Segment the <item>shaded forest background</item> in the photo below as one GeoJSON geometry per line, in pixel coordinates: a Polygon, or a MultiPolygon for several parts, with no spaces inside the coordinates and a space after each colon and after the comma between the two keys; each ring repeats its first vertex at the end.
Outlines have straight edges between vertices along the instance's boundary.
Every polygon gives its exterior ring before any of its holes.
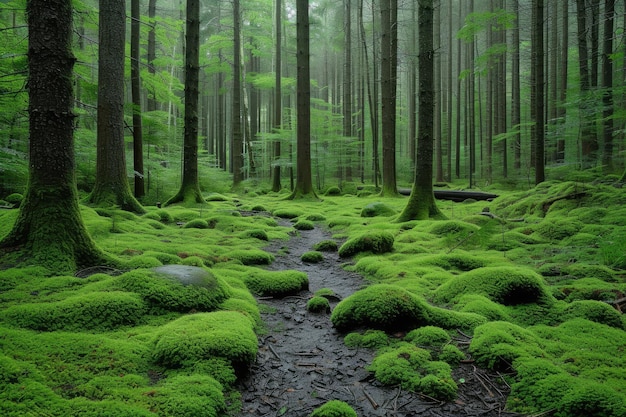
{"type": "MultiPolygon", "coordinates": [[[[543,2],[491,0],[490,1],[435,1],[435,148],[434,173],[436,182],[458,181],[465,187],[485,187],[492,184],[527,187],[543,179],[535,167],[547,167],[547,179],[589,180],[598,175],[623,173],[625,73],[623,2],[591,0],[543,2]],[[541,35],[542,53],[538,56],[534,37],[541,35]]],[[[338,185],[349,190],[364,182],[379,185],[384,177],[384,153],[392,152],[392,169],[400,186],[412,183],[417,129],[418,43],[416,2],[346,0],[342,2],[311,2],[311,154],[313,182],[319,191],[338,185]],[[380,21],[386,10],[393,23],[391,32],[380,21]],[[390,76],[386,78],[384,62],[398,62],[390,76]],[[384,106],[391,98],[395,112],[385,112],[384,106]]],[[[199,131],[199,162],[201,189],[226,188],[245,180],[245,185],[274,182],[273,188],[293,187],[296,145],[295,5],[288,1],[247,0],[238,5],[240,19],[233,19],[234,2],[201,1],[199,131]]],[[[123,81],[126,93],[125,128],[129,181],[143,179],[143,191],[134,191],[143,204],[169,199],[180,181],[184,99],[184,50],[185,2],[177,0],[150,0],[127,5],[126,72],[123,81]],[[132,109],[139,109],[143,150],[141,171],[133,160],[133,132],[138,130],[132,109]],[[131,59],[131,21],[139,24],[139,59],[131,59]],[[132,105],[131,78],[140,79],[140,105],[132,105]],[[138,78],[131,73],[132,62],[138,64],[138,78]]],[[[25,0],[0,2],[0,158],[0,196],[23,191],[27,180],[28,129],[25,0]]],[[[74,52],[78,60],[75,67],[77,180],[80,191],[92,190],[95,176],[96,112],[98,84],[98,6],[96,1],[74,1],[74,52]]]]}

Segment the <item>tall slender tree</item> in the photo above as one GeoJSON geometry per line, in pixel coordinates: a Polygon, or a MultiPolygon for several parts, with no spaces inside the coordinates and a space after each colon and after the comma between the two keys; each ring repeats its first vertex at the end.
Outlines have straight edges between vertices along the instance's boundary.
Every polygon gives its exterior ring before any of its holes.
{"type": "Polygon", "coordinates": [[[397,25],[397,17],[394,13],[393,6],[394,0],[381,0],[380,4],[381,24],[381,58],[380,62],[381,96],[382,108],[381,112],[382,132],[383,167],[382,176],[382,195],[390,196],[397,195],[396,164],[396,85],[394,76],[396,69],[395,55],[393,48],[398,44],[393,40],[394,29],[397,25]]]}
{"type": "Polygon", "coordinates": [[[544,86],[544,12],[544,4],[543,0],[533,0],[532,5],[532,16],[531,63],[534,74],[533,81],[533,88],[531,98],[531,105],[534,111],[533,114],[535,126],[533,130],[534,136],[532,140],[535,146],[535,185],[545,181],[545,168],[544,157],[545,153],[544,149],[545,139],[544,86]]]}
{"type": "Polygon", "coordinates": [[[182,202],[186,204],[200,203],[204,202],[199,186],[198,175],[198,112],[199,90],[199,33],[200,11],[199,0],[187,0],[186,7],[185,61],[185,103],[182,176],[181,186],[177,194],[167,201],[166,205],[182,202]]]}
{"type": "Polygon", "coordinates": [[[241,80],[242,76],[241,65],[241,47],[240,0],[233,0],[233,70],[232,107],[231,117],[232,135],[232,145],[231,150],[233,177],[233,185],[237,186],[243,181],[243,170],[244,166],[243,161],[243,139],[242,116],[242,85],[241,80]]]}
{"type": "Polygon", "coordinates": [[[0,265],[11,266],[23,259],[29,263],[46,267],[57,273],[68,273],[83,268],[112,262],[96,246],[84,226],[79,207],[75,176],[74,140],[73,133],[75,115],[72,111],[74,102],[72,73],[75,60],[71,50],[72,27],[72,2],[68,0],[27,0],[28,41],[29,147],[29,180],[25,196],[12,229],[0,242],[0,265]]]}
{"type": "Polygon", "coordinates": [[[295,186],[290,196],[291,199],[309,196],[315,197],[312,180],[310,141],[311,136],[310,111],[311,98],[310,85],[310,42],[309,5],[308,0],[296,0],[296,14],[297,36],[296,44],[297,56],[297,79],[296,83],[297,107],[297,170],[295,186]]]}
{"type": "Polygon", "coordinates": [[[419,97],[420,109],[418,117],[418,139],[415,176],[412,191],[406,206],[397,221],[420,220],[443,217],[436,204],[433,188],[433,161],[435,92],[434,79],[434,62],[433,29],[434,11],[433,0],[418,0],[419,8],[418,16],[419,38],[419,54],[418,61],[420,78],[419,87],[419,97]]]}
{"type": "Polygon", "coordinates": [[[143,155],[143,144],[141,98],[140,55],[140,33],[141,17],[139,0],[131,0],[131,89],[133,108],[133,157],[134,179],[134,194],[136,198],[141,198],[145,195],[144,180],[143,155]]]}
{"type": "Polygon", "coordinates": [[[118,206],[124,210],[142,213],[146,210],[140,205],[131,192],[127,177],[124,135],[124,72],[125,50],[126,18],[125,0],[99,0],[99,9],[98,95],[97,124],[97,144],[96,175],[94,187],[87,200],[89,203],[101,206],[118,206]]]}
{"type": "Polygon", "coordinates": [[[605,0],[604,15],[604,36],[602,60],[603,114],[603,138],[604,142],[603,155],[603,165],[605,172],[613,172],[613,136],[614,132],[613,111],[613,63],[612,63],[614,27],[615,5],[615,0],[605,0]]]}
{"type": "MultiPolygon", "coordinates": [[[[274,99],[274,110],[272,126],[276,133],[282,126],[282,86],[281,82],[282,74],[282,20],[283,0],[275,0],[275,39],[274,64],[275,76],[274,99]]],[[[275,140],[273,144],[273,156],[272,179],[272,191],[277,192],[282,188],[281,181],[281,166],[280,162],[281,154],[281,144],[280,140],[275,140]]]]}

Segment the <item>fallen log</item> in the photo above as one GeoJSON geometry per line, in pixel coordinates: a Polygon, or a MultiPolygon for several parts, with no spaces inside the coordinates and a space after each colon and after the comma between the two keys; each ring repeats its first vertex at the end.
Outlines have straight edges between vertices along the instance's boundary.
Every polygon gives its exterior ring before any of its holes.
{"type": "MultiPolygon", "coordinates": [[[[489,201],[494,199],[499,196],[496,194],[484,192],[467,190],[434,190],[434,195],[436,199],[449,200],[457,202],[461,202],[470,199],[481,201],[489,201]]],[[[399,188],[398,191],[401,195],[410,195],[412,189],[408,188],[399,188]]]]}

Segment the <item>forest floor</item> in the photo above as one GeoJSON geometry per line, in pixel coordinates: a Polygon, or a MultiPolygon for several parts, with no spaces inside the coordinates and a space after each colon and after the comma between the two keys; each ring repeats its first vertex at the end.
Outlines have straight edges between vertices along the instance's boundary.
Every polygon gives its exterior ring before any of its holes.
{"type": "MultiPolygon", "coordinates": [[[[308,313],[305,305],[314,292],[322,288],[331,289],[338,297],[331,301],[331,307],[367,284],[359,274],[347,271],[342,266],[344,262],[336,253],[324,252],[324,262],[311,264],[300,261],[302,253],[312,250],[316,243],[331,238],[330,233],[318,226],[314,230],[300,231],[288,241],[273,242],[266,250],[275,254],[276,259],[269,268],[273,270],[297,270],[307,273],[309,281],[309,291],[280,299],[260,298],[259,302],[266,330],[259,338],[259,353],[249,375],[241,383],[243,409],[239,417],[284,416],[305,417],[328,400],[340,400],[350,404],[360,417],[377,416],[481,416],[488,417],[521,415],[504,411],[509,389],[502,377],[473,365],[470,357],[452,373],[459,387],[457,398],[452,402],[443,402],[394,387],[385,387],[378,383],[366,369],[376,353],[369,349],[349,349],[343,342],[343,336],[333,328],[329,314],[308,313]]],[[[460,346],[468,346],[470,338],[459,332],[456,342],[460,346]]]]}

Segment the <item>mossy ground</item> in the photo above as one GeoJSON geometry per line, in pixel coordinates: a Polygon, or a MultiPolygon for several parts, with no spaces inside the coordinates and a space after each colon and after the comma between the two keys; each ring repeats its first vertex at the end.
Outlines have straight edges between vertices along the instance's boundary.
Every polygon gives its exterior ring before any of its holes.
{"type": "MultiPolygon", "coordinates": [[[[297,223],[330,229],[334,242],[357,241],[367,235],[380,244],[343,252],[346,268],[360,272],[374,285],[335,308],[331,317],[341,330],[352,331],[345,343],[367,348],[382,349],[371,371],[377,374],[389,365],[402,370],[406,379],[392,382],[444,399],[454,399],[455,383],[449,371],[467,353],[483,366],[506,371],[512,389],[508,405],[511,410],[532,414],[552,410],[557,416],[626,416],[626,364],[623,352],[626,345],[625,318],[607,302],[625,297],[626,227],[623,191],[606,185],[547,183],[528,191],[503,193],[493,202],[456,203],[441,201],[437,204],[447,219],[400,223],[391,216],[361,217],[366,206],[382,201],[379,196],[329,196],[320,201],[306,200],[286,201],[281,194],[230,195],[225,192],[200,206],[150,208],[141,216],[115,210],[81,208],[88,231],[100,248],[119,259],[131,271],[116,277],[101,272],[84,278],[55,275],[38,266],[0,270],[0,415],[15,416],[42,409],[50,416],[97,415],[139,416],[152,414],[214,416],[232,415],[238,406],[234,383],[237,374],[255,355],[254,332],[261,316],[252,293],[306,289],[306,278],[296,274],[290,279],[263,279],[262,267],[274,258],[262,250],[267,241],[287,240],[297,223]],[[178,298],[155,303],[142,286],[122,285],[129,276],[143,276],[149,268],[172,264],[194,265],[209,270],[221,289],[199,305],[191,304],[188,289],[179,289],[178,298]],[[165,331],[200,339],[207,332],[238,342],[210,346],[167,338],[165,331]],[[445,337],[458,328],[473,338],[468,350],[445,337]],[[193,316],[213,323],[214,314],[228,314],[223,328],[188,322],[193,316]],[[407,316],[386,314],[400,301],[411,322],[407,329],[397,324],[407,316]],[[408,331],[404,339],[391,338],[384,330],[399,328],[408,331]],[[292,221],[283,227],[267,213],[292,221]],[[377,288],[402,297],[389,301],[377,288]],[[486,205],[498,219],[480,215],[486,205]],[[366,301],[357,309],[358,299],[366,301]]],[[[0,211],[0,236],[8,233],[17,213],[16,209],[0,211]]],[[[406,198],[382,200],[392,211],[402,212],[406,198]]]]}

